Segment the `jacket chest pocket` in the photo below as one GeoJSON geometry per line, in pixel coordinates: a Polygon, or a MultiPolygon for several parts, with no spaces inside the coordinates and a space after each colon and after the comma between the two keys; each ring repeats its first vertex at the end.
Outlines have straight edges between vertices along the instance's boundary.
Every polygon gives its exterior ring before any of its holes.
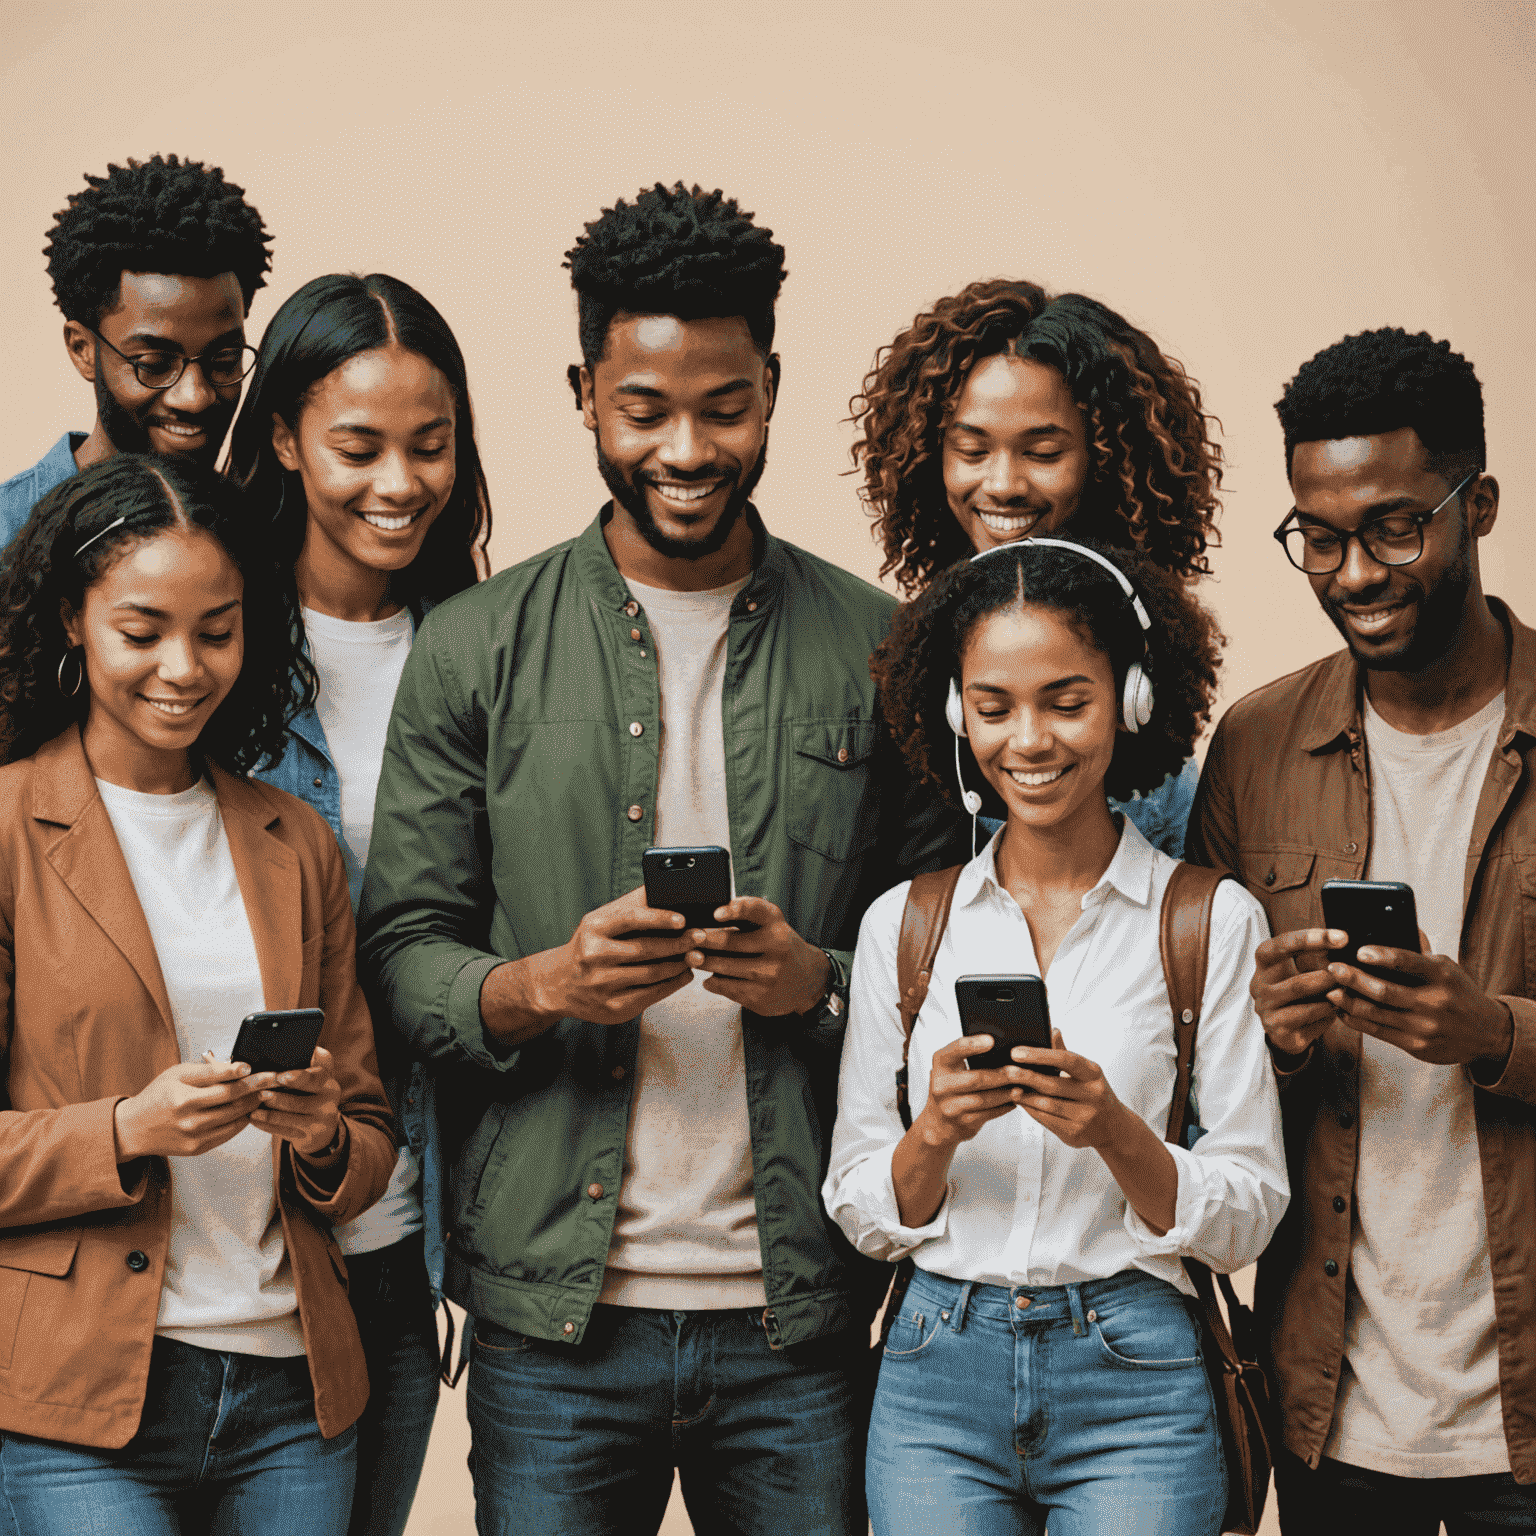
{"type": "Polygon", "coordinates": [[[869,846],[874,838],[879,817],[871,777],[876,728],[874,721],[856,717],[793,723],[789,726],[791,750],[787,786],[789,836],[795,843],[831,860],[846,861],[869,846]]]}
{"type": "Polygon", "coordinates": [[[1317,856],[1314,851],[1245,845],[1239,851],[1240,873],[1245,884],[1265,908],[1274,935],[1320,925],[1321,916],[1311,887],[1317,856]]]}

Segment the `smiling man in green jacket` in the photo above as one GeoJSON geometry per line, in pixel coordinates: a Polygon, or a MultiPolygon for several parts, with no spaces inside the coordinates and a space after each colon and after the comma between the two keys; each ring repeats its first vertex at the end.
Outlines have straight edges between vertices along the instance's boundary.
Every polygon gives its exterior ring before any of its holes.
{"type": "Polygon", "coordinates": [[[377,1011],[442,1076],[459,1138],[447,1291],[476,1318],[469,1399],[480,1532],[655,1531],[677,1466],[697,1530],[863,1532],[861,1364],[883,1277],[846,1247],[820,1208],[853,943],[864,908],[882,889],[959,853],[960,825],[935,794],[912,785],[877,714],[868,661],[894,606],[879,590],[769,535],[748,499],[762,472],[779,371],[771,340],[784,251],[731,200],[677,184],[607,209],[570,253],[584,363],[571,374],[612,500],[584,533],[437,609],[423,626],[400,686],[387,745],[361,917],[363,959],[377,1011]],[[708,931],[646,906],[640,857],[652,845],[729,847],[735,894],[708,931]]]}

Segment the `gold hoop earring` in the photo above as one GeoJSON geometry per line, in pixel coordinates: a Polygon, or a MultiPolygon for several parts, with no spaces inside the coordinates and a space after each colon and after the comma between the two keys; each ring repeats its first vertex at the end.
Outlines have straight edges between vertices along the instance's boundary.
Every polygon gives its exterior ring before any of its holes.
{"type": "Polygon", "coordinates": [[[76,654],[76,650],[84,648],[72,648],[66,650],[61,658],[57,674],[57,682],[60,693],[67,698],[77,696],[85,680],[85,670],[82,657],[76,654]],[[72,656],[76,661],[78,672],[74,686],[66,690],[64,683],[64,668],[72,656]]]}

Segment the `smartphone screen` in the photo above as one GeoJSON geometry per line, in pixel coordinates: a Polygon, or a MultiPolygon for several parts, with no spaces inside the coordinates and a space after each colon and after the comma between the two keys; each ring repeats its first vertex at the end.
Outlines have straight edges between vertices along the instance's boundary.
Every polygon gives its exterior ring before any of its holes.
{"type": "Polygon", "coordinates": [[[1354,965],[1371,975],[1414,985],[1417,980],[1383,968],[1360,965],[1356,954],[1361,946],[1379,946],[1421,952],[1414,894],[1409,884],[1395,882],[1332,880],[1324,882],[1320,891],[1325,925],[1348,933],[1348,944],[1327,954],[1329,961],[1354,965]]]}
{"type": "MultiPolygon", "coordinates": [[[[973,1070],[995,1069],[1012,1064],[1011,1050],[1018,1045],[1049,1049],[1052,1042],[1046,989],[1038,975],[963,976],[955,981],[956,1000],[964,1032],[968,1035],[992,1035],[994,1046],[982,1054],[967,1058],[967,1067],[973,1070]]],[[[1044,1066],[1031,1069],[1058,1076],[1060,1069],[1044,1066]]]]}

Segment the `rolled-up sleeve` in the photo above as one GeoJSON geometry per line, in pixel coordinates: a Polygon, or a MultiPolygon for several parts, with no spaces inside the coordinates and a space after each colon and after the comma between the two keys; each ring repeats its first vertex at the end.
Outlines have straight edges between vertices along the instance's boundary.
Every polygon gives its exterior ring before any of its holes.
{"type": "Polygon", "coordinates": [[[902,1061],[903,1033],[898,1002],[896,952],[900,923],[910,882],[906,882],[877,899],[864,915],[854,956],[848,1020],[841,1061],[837,1114],[828,1173],[823,1188],[824,1205],[852,1244],[867,1257],[894,1262],[947,1230],[948,1195],[931,1222],[914,1229],[901,1224],[892,1176],[892,1157],[904,1133],[896,1101],[895,1074],[902,1061]]]}
{"type": "Polygon", "coordinates": [[[1257,900],[1230,880],[1219,887],[1213,914],[1209,960],[1192,1076],[1192,1092],[1202,1133],[1192,1149],[1170,1146],[1179,1174],[1174,1225],[1163,1235],[1156,1234],[1127,1203],[1124,1226],[1139,1252],[1149,1256],[1189,1255],[1219,1272],[1232,1273],[1257,1260],[1278,1226],[1289,1200],[1278,1093],[1264,1034],[1248,990],[1257,946],[1269,936],[1267,920],[1257,900]]]}

